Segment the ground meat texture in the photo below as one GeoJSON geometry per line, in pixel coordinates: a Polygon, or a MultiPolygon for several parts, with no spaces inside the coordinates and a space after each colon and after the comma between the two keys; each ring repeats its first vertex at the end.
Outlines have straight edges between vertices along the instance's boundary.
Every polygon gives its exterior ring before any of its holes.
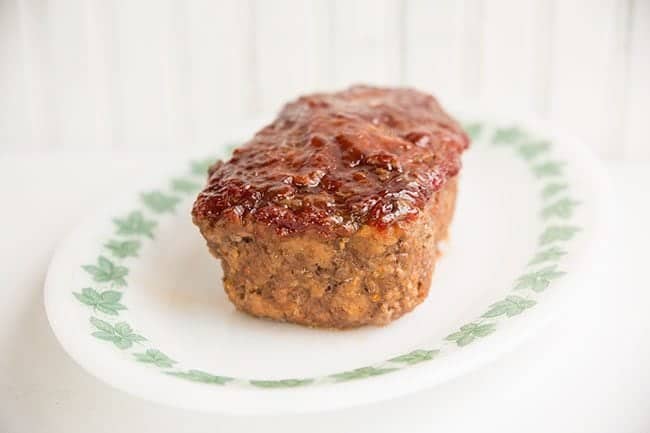
{"type": "Polygon", "coordinates": [[[320,327],[348,328],[368,324],[383,325],[410,311],[426,298],[438,252],[437,243],[445,238],[453,213],[461,153],[468,147],[468,139],[457,123],[444,113],[432,96],[409,89],[386,89],[358,86],[338,93],[309,95],[287,104],[274,122],[264,128],[235,152],[229,161],[216,163],[210,168],[207,186],[198,196],[193,209],[193,219],[207,241],[211,253],[222,261],[225,291],[237,308],[256,316],[320,327]]]}

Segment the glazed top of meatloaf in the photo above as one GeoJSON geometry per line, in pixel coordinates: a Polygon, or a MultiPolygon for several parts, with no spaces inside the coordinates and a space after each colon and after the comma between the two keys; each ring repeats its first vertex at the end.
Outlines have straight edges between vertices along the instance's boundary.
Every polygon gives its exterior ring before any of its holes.
{"type": "Polygon", "coordinates": [[[193,212],[195,221],[214,225],[218,223],[237,222],[242,224],[261,223],[273,228],[282,236],[314,229],[325,236],[349,236],[365,224],[381,229],[416,218],[433,194],[443,186],[447,179],[456,175],[461,167],[460,155],[469,145],[469,139],[456,121],[446,114],[432,96],[412,89],[356,86],[340,92],[307,95],[287,104],[273,122],[261,130],[248,142],[234,151],[232,158],[226,162],[217,161],[209,170],[208,184],[195,201],[193,212]]]}

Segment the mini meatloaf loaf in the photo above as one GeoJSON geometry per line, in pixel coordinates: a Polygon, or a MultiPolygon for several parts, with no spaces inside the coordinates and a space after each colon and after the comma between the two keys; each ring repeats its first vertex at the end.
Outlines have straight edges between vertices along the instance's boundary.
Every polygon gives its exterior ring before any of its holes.
{"type": "Polygon", "coordinates": [[[212,254],[222,261],[225,291],[237,308],[255,316],[319,327],[349,328],[367,324],[384,325],[410,311],[427,297],[438,252],[438,242],[445,239],[454,210],[461,153],[468,147],[469,140],[457,122],[447,115],[432,96],[410,89],[357,86],[341,92],[308,95],[286,105],[275,120],[237,150],[228,162],[217,161],[210,169],[207,185],[198,196],[193,208],[193,221],[200,229],[212,254]]]}

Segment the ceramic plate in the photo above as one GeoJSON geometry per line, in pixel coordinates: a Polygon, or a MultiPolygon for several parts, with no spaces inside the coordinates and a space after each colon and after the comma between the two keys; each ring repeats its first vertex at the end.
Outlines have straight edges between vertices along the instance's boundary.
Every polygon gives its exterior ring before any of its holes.
{"type": "MultiPolygon", "coordinates": [[[[83,368],[110,385],[149,400],[183,408],[232,413],[267,413],[321,411],[386,399],[438,384],[490,361],[525,338],[563,308],[589,272],[589,264],[604,242],[607,186],[597,163],[581,145],[538,122],[507,117],[462,116],[474,142],[464,158],[456,215],[427,300],[413,312],[386,327],[370,327],[346,331],[317,330],[252,318],[235,310],[223,292],[220,266],[210,255],[189,215],[192,201],[204,181],[206,168],[215,158],[228,156],[233,142],[224,143],[218,155],[180,158],[176,165],[160,167],[160,176],[138,180],[131,191],[122,191],[118,202],[90,217],[63,242],[52,261],[45,285],[45,302],[51,326],[66,350],[83,368]]],[[[249,129],[239,139],[253,134],[249,129]]]]}

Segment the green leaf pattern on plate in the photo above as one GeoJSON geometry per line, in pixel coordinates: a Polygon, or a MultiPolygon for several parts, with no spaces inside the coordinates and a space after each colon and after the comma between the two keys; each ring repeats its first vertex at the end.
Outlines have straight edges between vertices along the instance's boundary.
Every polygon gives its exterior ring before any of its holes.
{"type": "Polygon", "coordinates": [[[569,184],[563,183],[548,183],[543,189],[541,194],[543,199],[548,199],[554,196],[558,193],[567,189],[569,184]]]}
{"type": "Polygon", "coordinates": [[[360,379],[375,376],[382,375],[397,370],[397,368],[393,367],[377,367],[369,366],[334,374],[327,376],[337,382],[341,382],[360,379]]]}
{"type": "Polygon", "coordinates": [[[505,314],[508,318],[517,315],[536,304],[536,300],[529,299],[514,295],[509,295],[504,300],[491,304],[489,310],[481,317],[488,318],[494,318],[505,314]]]}
{"type": "Polygon", "coordinates": [[[111,261],[103,256],[98,256],[96,265],[83,265],[82,268],[87,272],[93,276],[93,280],[98,283],[105,282],[110,282],[113,287],[125,287],[127,283],[124,277],[128,274],[128,269],[122,266],[116,265],[111,261]]]}
{"type": "Polygon", "coordinates": [[[550,142],[544,140],[539,141],[532,141],[526,142],[520,145],[517,149],[518,154],[525,160],[531,160],[544,153],[548,152],[550,148],[550,142]]]}
{"type": "Polygon", "coordinates": [[[99,311],[105,314],[112,315],[118,315],[118,312],[127,308],[119,302],[122,296],[122,293],[116,291],[110,290],[99,292],[92,288],[83,288],[81,293],[73,292],[73,295],[81,302],[89,306],[93,307],[95,311],[99,311]]]}
{"type": "Polygon", "coordinates": [[[209,167],[217,161],[218,157],[209,157],[204,159],[196,161],[191,161],[191,173],[198,176],[207,177],[209,167]]]}
{"type": "Polygon", "coordinates": [[[153,239],[153,231],[158,224],[154,221],[145,219],[141,211],[135,211],[122,218],[114,218],[114,223],[117,227],[117,235],[143,235],[153,239]]]}
{"type": "Polygon", "coordinates": [[[198,183],[186,178],[176,178],[171,180],[171,186],[172,190],[182,193],[190,194],[197,192],[201,188],[201,184],[198,183]]]}
{"type": "Polygon", "coordinates": [[[553,217],[559,217],[557,218],[567,219],[571,217],[576,206],[580,203],[569,198],[565,197],[545,207],[541,212],[542,218],[547,219],[553,217]]]}
{"type": "Polygon", "coordinates": [[[155,349],[148,349],[144,352],[140,353],[134,353],[134,356],[138,362],[152,364],[158,367],[163,368],[170,368],[178,362],[175,361],[159,350],[155,349]]]}
{"type": "Polygon", "coordinates": [[[90,322],[97,330],[92,333],[95,338],[112,342],[117,347],[122,350],[128,349],[132,347],[133,343],[137,343],[146,341],[146,338],[133,332],[130,326],[125,322],[119,322],[114,325],[95,317],[91,317],[90,322]]]}
{"type": "Polygon", "coordinates": [[[165,372],[167,374],[187,380],[195,382],[210,384],[223,385],[235,379],[224,376],[216,376],[206,372],[199,370],[190,370],[188,371],[177,371],[165,372]]]}
{"type": "Polygon", "coordinates": [[[547,161],[533,167],[533,172],[538,178],[551,177],[559,176],[563,174],[564,163],[559,161],[547,161]]]}
{"type": "Polygon", "coordinates": [[[118,240],[111,240],[105,244],[106,248],[111,251],[112,255],[119,258],[132,257],[136,257],[141,245],[140,240],[128,240],[124,241],[118,240]]]}
{"type": "Polygon", "coordinates": [[[163,193],[159,191],[151,191],[153,192],[143,193],[141,197],[144,204],[151,210],[156,213],[173,212],[180,201],[180,198],[176,196],[163,193]]]}
{"type": "Polygon", "coordinates": [[[402,363],[406,364],[411,365],[431,360],[439,353],[439,350],[426,350],[418,349],[413,351],[406,354],[395,357],[388,360],[389,362],[398,363],[402,363]]]}
{"type": "Polygon", "coordinates": [[[181,173],[167,181],[168,189],[145,192],[140,197],[141,208],[113,219],[114,233],[103,242],[103,247],[113,260],[100,254],[93,264],[83,264],[82,268],[91,280],[72,294],[80,304],[94,310],[89,320],[93,328],[91,335],[98,340],[109,343],[131,354],[135,361],[156,367],[164,374],[197,383],[225,386],[246,386],[259,388],[278,389],[351,381],[386,374],[426,362],[433,362],[441,353],[479,341],[495,332],[501,322],[520,315],[537,304],[537,295],[551,286],[554,280],[565,274],[561,267],[561,262],[567,254],[567,245],[581,230],[571,222],[579,202],[569,195],[570,186],[565,176],[565,162],[553,158],[553,143],[543,137],[536,136],[518,125],[502,125],[495,127],[483,121],[464,122],[467,134],[480,146],[483,139],[494,144],[495,151],[509,151],[528,167],[532,177],[540,184],[540,220],[547,223],[540,234],[538,249],[533,253],[524,273],[517,278],[504,298],[490,305],[480,317],[473,321],[462,325],[444,339],[436,348],[412,350],[377,364],[317,377],[269,379],[251,379],[234,377],[188,368],[154,346],[143,336],[134,332],[129,324],[118,317],[126,311],[122,293],[113,289],[127,287],[128,261],[137,260],[144,239],[154,239],[155,230],[165,215],[174,212],[181,203],[181,196],[189,199],[200,189],[206,178],[208,169],[219,158],[227,157],[234,146],[225,147],[222,155],[192,161],[185,173],[181,173]]]}
{"type": "Polygon", "coordinates": [[[496,330],[496,326],[495,323],[470,323],[460,327],[460,330],[449,335],[445,339],[448,341],[454,341],[460,348],[473,342],[478,338],[484,337],[490,334],[496,330]]]}
{"type": "Polygon", "coordinates": [[[573,226],[548,226],[540,236],[540,244],[544,245],[559,241],[567,241],[573,238],[574,235],[579,232],[580,228],[573,226]]]}
{"type": "Polygon", "coordinates": [[[470,138],[472,140],[476,140],[480,137],[483,130],[483,124],[476,122],[472,122],[474,123],[469,123],[462,126],[470,138]]]}
{"type": "Polygon", "coordinates": [[[551,261],[557,261],[563,256],[567,254],[567,252],[563,250],[556,246],[554,246],[545,250],[539,251],[533,258],[529,263],[529,266],[551,261]]]}
{"type": "Polygon", "coordinates": [[[291,388],[295,387],[304,386],[313,383],[314,379],[309,378],[307,379],[293,379],[271,380],[250,380],[250,384],[256,387],[265,388],[291,388]]]}
{"type": "Polygon", "coordinates": [[[492,139],[492,143],[496,145],[503,144],[513,144],[527,137],[523,129],[517,126],[512,126],[508,127],[497,128],[494,132],[492,139]]]}
{"type": "Polygon", "coordinates": [[[550,285],[551,281],[565,274],[565,272],[559,271],[557,269],[557,265],[552,265],[534,272],[530,272],[523,275],[518,278],[515,285],[514,290],[531,289],[536,292],[539,292],[544,290],[550,285]]]}

